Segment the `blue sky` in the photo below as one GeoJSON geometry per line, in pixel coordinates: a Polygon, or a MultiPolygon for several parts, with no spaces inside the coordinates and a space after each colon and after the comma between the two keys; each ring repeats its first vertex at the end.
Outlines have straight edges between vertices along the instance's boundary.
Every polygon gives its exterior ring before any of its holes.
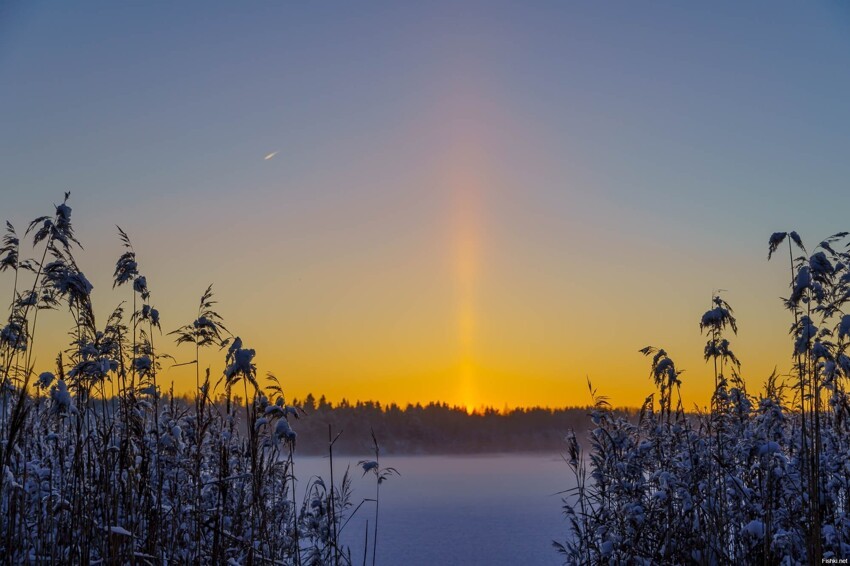
{"type": "MultiPolygon", "coordinates": [[[[772,231],[796,228],[811,242],[847,227],[850,119],[850,7],[828,2],[602,3],[581,2],[275,3],[179,2],[112,3],[6,2],[0,12],[0,212],[20,227],[70,190],[85,253],[81,255],[105,310],[121,297],[109,292],[111,265],[119,252],[114,223],[131,233],[171,326],[183,324],[205,284],[215,280],[223,310],[297,393],[326,390],[337,396],[520,404],[569,402],[588,375],[611,385],[614,401],[631,402],[647,387],[638,347],[671,341],[695,376],[704,370],[697,322],[713,288],[726,288],[743,326],[738,353],[757,380],[787,362],[786,327],[779,303],[785,266],[766,264],[766,239],[772,231]],[[520,378],[532,384],[522,399],[513,387],[520,378]]],[[[708,389],[692,385],[694,402],[708,389]]]]}

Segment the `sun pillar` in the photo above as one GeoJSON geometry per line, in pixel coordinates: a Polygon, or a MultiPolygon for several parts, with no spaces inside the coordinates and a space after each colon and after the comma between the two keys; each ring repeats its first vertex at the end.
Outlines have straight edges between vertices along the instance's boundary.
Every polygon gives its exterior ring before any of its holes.
{"type": "Polygon", "coordinates": [[[459,152],[451,177],[453,270],[455,293],[455,322],[457,337],[457,360],[458,396],[469,412],[477,407],[479,396],[477,387],[478,367],[476,356],[476,340],[479,322],[478,307],[481,236],[481,206],[482,180],[475,159],[470,159],[469,152],[459,152]]]}

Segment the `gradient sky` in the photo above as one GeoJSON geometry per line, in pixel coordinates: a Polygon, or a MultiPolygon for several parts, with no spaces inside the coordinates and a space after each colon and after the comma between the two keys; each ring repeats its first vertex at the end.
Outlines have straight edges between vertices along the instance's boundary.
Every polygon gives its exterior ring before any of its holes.
{"type": "MultiPolygon", "coordinates": [[[[71,190],[75,226],[86,249],[77,259],[93,283],[100,322],[130,290],[111,291],[111,269],[121,250],[115,223],[130,233],[167,331],[192,320],[199,295],[212,281],[226,324],[258,353],[259,371],[278,374],[290,395],[406,402],[441,400],[471,406],[587,404],[586,377],[616,404],[638,405],[652,390],[647,361],[636,350],[650,344],[664,347],[683,369],[685,403],[705,405],[713,383],[698,325],[714,289],[722,288],[737,314],[741,333],[731,341],[754,391],[774,367],[788,371],[790,318],[779,302],[787,284],[788,263],[766,261],[769,234],[796,228],[811,245],[835,231],[850,229],[850,8],[839,2],[347,2],[27,2],[0,2],[0,215],[21,229],[71,190]]],[[[47,316],[37,370],[48,369],[71,321],[65,312],[47,316]]],[[[195,380],[176,368],[164,376],[185,392],[195,380]]],[[[210,351],[201,362],[219,372],[223,361],[210,351]]],[[[182,362],[193,353],[170,348],[182,362]]],[[[12,288],[5,274],[0,291],[12,288]]]]}

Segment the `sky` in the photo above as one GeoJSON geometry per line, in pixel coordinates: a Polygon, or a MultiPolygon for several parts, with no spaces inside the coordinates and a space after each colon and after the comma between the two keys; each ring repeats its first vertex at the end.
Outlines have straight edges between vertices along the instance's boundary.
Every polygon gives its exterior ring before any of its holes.
{"type": "MultiPolygon", "coordinates": [[[[740,333],[730,341],[754,392],[772,370],[789,371],[791,317],[780,305],[788,283],[788,261],[767,261],[767,239],[773,231],[796,229],[810,245],[848,226],[850,163],[850,7],[838,2],[239,2],[11,2],[0,3],[0,215],[21,230],[70,191],[74,225],[84,246],[77,261],[93,285],[100,324],[118,303],[132,299],[129,288],[112,289],[111,274],[121,250],[116,224],[130,235],[166,332],[193,321],[200,295],[211,282],[225,323],[256,355],[259,372],[277,374],[289,395],[415,403],[436,400],[468,406],[586,405],[588,380],[615,405],[638,405],[653,389],[642,346],[664,347],[684,372],[682,390],[686,406],[706,406],[714,384],[698,323],[717,288],[736,311],[740,333]]],[[[67,311],[48,314],[37,338],[37,371],[49,368],[72,323],[67,311]]],[[[183,393],[195,387],[191,369],[165,367],[160,378],[183,393]]],[[[155,342],[184,362],[194,355],[163,334],[155,342]]],[[[224,353],[206,351],[200,363],[220,375],[224,353]]],[[[0,292],[11,295],[11,275],[0,273],[0,292]]]]}

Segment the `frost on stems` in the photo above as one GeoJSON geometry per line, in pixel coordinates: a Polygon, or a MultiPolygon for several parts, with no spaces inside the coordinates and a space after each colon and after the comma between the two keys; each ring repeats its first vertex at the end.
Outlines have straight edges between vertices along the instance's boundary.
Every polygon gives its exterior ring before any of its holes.
{"type": "Polygon", "coordinates": [[[217,302],[213,300],[212,285],[210,285],[203,294],[200,301],[197,318],[191,323],[169,333],[176,336],[176,344],[190,343],[195,344],[199,347],[214,346],[224,346],[223,334],[228,332],[219,314],[212,309],[217,302]]]}
{"type": "MultiPolygon", "coordinates": [[[[718,381],[710,412],[677,413],[675,419],[667,420],[663,401],[661,415],[653,414],[652,398],[648,398],[636,420],[600,405],[592,409],[589,453],[583,454],[576,435],[568,437],[566,462],[575,476],[575,488],[566,493],[564,510],[569,525],[570,537],[554,544],[568,564],[628,563],[633,564],[799,564],[850,556],[850,523],[847,503],[850,499],[850,467],[845,454],[850,453],[850,406],[845,388],[850,371],[850,315],[847,308],[850,281],[847,231],[826,238],[809,254],[797,232],[776,232],[769,238],[769,259],[787,242],[791,269],[790,294],[785,303],[793,318],[790,331],[793,370],[787,384],[777,372],[768,377],[760,394],[748,395],[743,378],[734,371],[730,381],[722,376],[724,364],[741,367],[724,332],[737,330],[731,308],[715,295],[699,326],[709,339],[703,352],[707,360],[716,360],[718,381]]],[[[651,376],[664,397],[674,366],[664,350],[649,347],[641,351],[652,359],[651,376]]]]}
{"type": "Polygon", "coordinates": [[[73,243],[82,249],[80,242],[76,239],[71,221],[72,208],[66,204],[71,193],[66,191],[63,202],[59,205],[55,205],[55,214],[52,218],[48,216],[42,216],[31,221],[25,234],[33,233],[33,242],[35,246],[46,239],[53,247],[57,243],[61,244],[65,252],[70,252],[73,243]]]}
{"type": "MultiPolygon", "coordinates": [[[[126,325],[123,303],[112,312],[102,330],[96,326],[91,302],[92,284],[78,267],[71,252],[76,245],[67,197],[51,217],[40,217],[28,226],[34,242],[43,246],[41,262],[19,258],[19,240],[10,224],[0,247],[0,272],[10,272],[17,279],[21,268],[35,272],[31,289],[15,290],[7,319],[0,327],[0,355],[3,361],[0,394],[0,555],[10,563],[249,563],[300,564],[299,552],[317,560],[344,549],[326,527],[328,503],[316,498],[323,488],[315,481],[311,506],[300,517],[294,504],[292,456],[295,434],[290,423],[301,411],[285,403],[281,384],[275,380],[265,389],[257,386],[253,351],[237,344],[217,360],[232,382],[242,380],[256,387],[254,402],[246,398],[246,406],[258,427],[244,427],[227,400],[212,399],[216,392],[207,380],[196,407],[170,392],[162,393],[152,379],[164,354],[155,350],[149,331],[160,326],[160,313],[148,303],[148,281],[138,273],[138,264],[125,232],[118,230],[125,248],[113,275],[115,288],[130,282],[144,303],[126,325]],[[69,347],[58,354],[55,367],[40,367],[38,359],[29,364],[36,316],[42,309],[58,307],[60,301],[68,305],[73,321],[69,347]],[[131,370],[141,377],[137,386],[121,380],[131,370]]],[[[177,331],[178,342],[222,346],[226,331],[213,307],[212,289],[206,289],[195,321],[177,331]]],[[[342,518],[350,504],[350,479],[347,474],[332,500],[335,520],[342,518]]]]}

